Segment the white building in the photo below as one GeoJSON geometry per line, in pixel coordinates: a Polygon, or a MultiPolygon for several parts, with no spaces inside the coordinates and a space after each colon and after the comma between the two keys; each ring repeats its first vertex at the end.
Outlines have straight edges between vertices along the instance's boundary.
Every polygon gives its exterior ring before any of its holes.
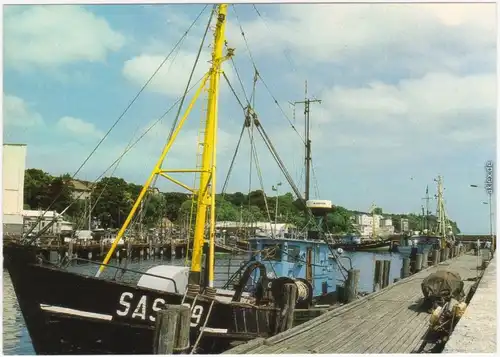
{"type": "Polygon", "coordinates": [[[72,193],[72,198],[75,199],[82,200],[86,200],[90,197],[91,193],[91,185],[85,182],[78,180],[71,180],[72,186],[73,184],[72,193]]]}
{"type": "Polygon", "coordinates": [[[409,220],[404,218],[402,218],[400,222],[401,222],[401,232],[409,232],[410,228],[409,230],[409,220]]]}
{"type": "Polygon", "coordinates": [[[287,223],[278,223],[276,224],[268,222],[256,222],[246,223],[242,222],[222,221],[218,221],[216,224],[216,229],[220,231],[229,230],[250,229],[254,229],[258,230],[267,234],[271,234],[273,231],[277,234],[286,232],[290,228],[295,228],[295,226],[291,224],[287,223]]]}
{"type": "Polygon", "coordinates": [[[22,234],[23,222],[24,188],[24,183],[26,162],[27,148],[25,144],[3,144],[3,196],[3,226],[4,234],[22,234]]]}
{"type": "Polygon", "coordinates": [[[31,232],[35,234],[44,228],[51,222],[52,222],[55,216],[56,222],[48,229],[46,233],[51,234],[57,234],[69,232],[73,230],[73,223],[63,220],[62,216],[58,213],[54,211],[32,210],[23,210],[23,218],[24,232],[29,232],[34,226],[34,228],[31,232]],[[39,218],[43,215],[43,219],[39,218]]]}
{"type": "Polygon", "coordinates": [[[391,218],[385,218],[381,215],[374,215],[367,213],[360,213],[355,216],[355,226],[359,232],[362,237],[369,237],[373,236],[373,230],[375,230],[375,235],[386,235],[394,233],[394,229],[391,218]]]}

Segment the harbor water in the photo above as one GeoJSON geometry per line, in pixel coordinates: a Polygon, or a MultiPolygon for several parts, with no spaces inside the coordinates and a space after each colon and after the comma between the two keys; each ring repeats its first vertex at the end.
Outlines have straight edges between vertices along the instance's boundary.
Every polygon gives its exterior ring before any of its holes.
{"type": "MultiPolygon", "coordinates": [[[[34,354],[33,347],[18,304],[10,278],[8,273],[4,270],[3,275],[3,353],[6,355],[25,355],[34,354]]],[[[402,257],[396,253],[352,252],[354,253],[345,253],[342,255],[350,258],[354,269],[360,269],[360,280],[358,290],[362,292],[371,292],[373,288],[372,284],[374,271],[375,260],[391,260],[390,281],[400,276],[400,272],[402,264],[402,257]]],[[[219,285],[226,281],[228,276],[228,264],[230,259],[231,266],[238,267],[240,262],[244,262],[246,257],[238,257],[227,255],[218,255],[215,275],[216,285],[219,285]]],[[[143,261],[130,264],[129,268],[143,271],[154,265],[161,264],[158,260],[154,261],[143,261]]],[[[89,274],[93,273],[96,269],[96,265],[81,265],[70,268],[80,270],[84,273],[89,274]]],[[[185,265],[185,259],[173,259],[171,262],[164,261],[163,264],[185,265]]],[[[349,269],[349,259],[342,259],[342,264],[349,269]]],[[[340,284],[342,278],[341,273],[337,274],[340,284]]]]}

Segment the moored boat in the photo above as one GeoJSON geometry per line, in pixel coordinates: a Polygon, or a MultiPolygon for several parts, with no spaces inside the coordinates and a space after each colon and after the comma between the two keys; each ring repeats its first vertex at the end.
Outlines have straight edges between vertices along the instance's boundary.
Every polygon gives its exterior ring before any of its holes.
{"type": "MultiPolygon", "coordinates": [[[[235,341],[244,341],[259,337],[268,337],[281,331],[283,317],[278,306],[283,305],[283,278],[268,275],[265,262],[250,262],[232,289],[218,289],[214,287],[215,243],[215,203],[217,108],[222,63],[233,56],[233,48],[224,53],[227,4],[214,5],[216,20],[211,66],[204,76],[185,113],[175,125],[169,139],[102,263],[96,263],[80,258],[73,259],[95,265],[97,273],[84,275],[68,269],[68,258],[61,263],[55,264],[43,258],[34,242],[38,236],[27,237],[21,242],[10,242],[4,246],[4,261],[12,282],[36,354],[153,354],[154,334],[157,312],[167,305],[188,304],[191,310],[190,335],[190,351],[196,353],[218,353],[224,351],[235,341]],[[139,207],[158,176],[162,176],[195,194],[197,201],[191,263],[189,267],[158,265],[144,272],[110,264],[110,260],[119,243],[126,239],[125,234],[139,207]],[[208,101],[203,140],[201,166],[195,169],[163,169],[163,163],[195,102],[208,84],[208,101]],[[179,172],[191,172],[199,174],[199,186],[195,190],[168,175],[179,172]],[[246,292],[251,274],[257,267],[261,276],[250,283],[254,286],[251,292],[246,292]],[[205,237],[208,237],[208,250],[204,263],[202,256],[205,237]]],[[[308,309],[313,303],[314,288],[309,280],[287,274],[286,282],[297,285],[297,306],[308,309]]],[[[325,274],[324,279],[329,282],[331,274],[325,274]]]]}

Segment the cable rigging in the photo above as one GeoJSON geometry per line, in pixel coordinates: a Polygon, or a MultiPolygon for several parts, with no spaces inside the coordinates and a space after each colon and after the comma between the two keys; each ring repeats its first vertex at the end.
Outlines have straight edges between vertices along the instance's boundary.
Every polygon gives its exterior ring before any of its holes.
{"type": "MultiPolygon", "coordinates": [[[[71,177],[73,180],[94,154],[111,132],[122,119],[136,101],[159,71],[168,60],[177,47],[182,43],[190,31],[204,12],[208,5],[205,6],[174,46],[170,52],[168,53],[160,64],[150,77],[145,83],[108,130],[98,143],[71,177]]],[[[30,235],[53,205],[62,195],[62,191],[60,191],[46,209],[39,217],[33,226],[28,231],[23,238],[27,238],[30,235]]],[[[58,219],[55,216],[54,219],[35,235],[26,241],[30,244],[51,227],[53,223],[58,219]]],[[[60,215],[64,214],[74,202],[73,202],[61,212],[60,215]]],[[[84,194],[82,193],[78,198],[84,194]]],[[[119,162],[120,159],[116,161],[119,162]]]]}

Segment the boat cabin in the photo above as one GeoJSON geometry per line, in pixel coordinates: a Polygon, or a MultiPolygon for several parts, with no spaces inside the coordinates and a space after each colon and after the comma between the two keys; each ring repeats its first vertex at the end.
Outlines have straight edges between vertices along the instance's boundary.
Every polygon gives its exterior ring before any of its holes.
{"type": "MultiPolygon", "coordinates": [[[[257,252],[255,260],[261,262],[266,268],[268,278],[273,278],[288,277],[294,279],[305,279],[313,286],[313,297],[324,296],[335,292],[336,282],[336,271],[334,268],[335,261],[330,258],[330,250],[327,243],[317,240],[310,240],[303,238],[294,238],[292,234],[289,232],[276,237],[254,237],[249,239],[249,243],[252,251],[257,252]]],[[[259,278],[259,272],[257,269],[253,274],[252,278],[253,282],[257,282],[259,278]]]]}

